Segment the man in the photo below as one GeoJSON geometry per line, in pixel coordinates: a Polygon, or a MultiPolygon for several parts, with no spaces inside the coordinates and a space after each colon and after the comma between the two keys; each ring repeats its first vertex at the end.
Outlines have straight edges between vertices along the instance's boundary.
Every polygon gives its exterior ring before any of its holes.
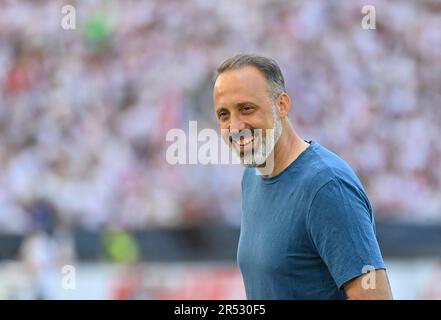
{"type": "Polygon", "coordinates": [[[333,153],[314,141],[306,142],[299,137],[288,119],[291,101],[285,89],[284,78],[276,62],[268,58],[250,54],[239,54],[222,62],[217,71],[213,94],[216,117],[221,130],[230,134],[224,139],[236,152],[246,166],[242,180],[243,212],[237,258],[243,278],[248,299],[392,299],[384,264],[375,234],[373,211],[360,181],[346,162],[333,153]],[[268,159],[273,163],[270,172],[262,173],[268,159]]]}

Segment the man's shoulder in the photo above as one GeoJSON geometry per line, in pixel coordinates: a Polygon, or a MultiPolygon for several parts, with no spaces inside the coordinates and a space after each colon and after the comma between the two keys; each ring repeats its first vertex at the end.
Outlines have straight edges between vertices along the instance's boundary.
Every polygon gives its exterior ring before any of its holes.
{"type": "MultiPolygon", "coordinates": [[[[282,181],[284,187],[291,186],[296,189],[298,187],[308,192],[313,193],[331,181],[336,180],[344,181],[355,186],[361,186],[361,183],[356,174],[349,164],[343,159],[336,154],[325,147],[314,141],[310,141],[310,145],[306,150],[297,163],[294,163],[287,168],[286,172],[280,176],[267,181],[271,182],[282,181]]],[[[256,168],[245,168],[243,172],[242,181],[242,186],[252,184],[261,178],[256,171],[256,168]]]]}
{"type": "Polygon", "coordinates": [[[302,171],[303,179],[302,179],[304,183],[313,187],[312,189],[318,190],[325,185],[332,181],[343,181],[350,184],[356,185],[361,187],[361,182],[352,168],[344,159],[325,147],[315,142],[311,142],[311,148],[310,153],[302,171]]]}
{"type": "Polygon", "coordinates": [[[248,167],[244,168],[242,176],[242,181],[245,180],[249,179],[252,176],[256,175],[255,168],[251,168],[248,167]]]}
{"type": "Polygon", "coordinates": [[[254,184],[255,182],[256,171],[255,168],[248,168],[248,167],[243,170],[241,185],[242,191],[249,188],[249,186],[254,184]]]}

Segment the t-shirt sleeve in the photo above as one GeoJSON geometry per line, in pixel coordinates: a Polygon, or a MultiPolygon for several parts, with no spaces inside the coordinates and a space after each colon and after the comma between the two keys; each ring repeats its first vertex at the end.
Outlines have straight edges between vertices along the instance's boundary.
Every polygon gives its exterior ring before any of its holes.
{"type": "Polygon", "coordinates": [[[311,204],[307,219],[308,231],[316,249],[328,268],[335,282],[340,290],[344,283],[373,269],[385,269],[383,260],[375,234],[373,218],[369,205],[360,190],[348,183],[339,179],[333,179],[324,185],[316,194],[311,204]]]}

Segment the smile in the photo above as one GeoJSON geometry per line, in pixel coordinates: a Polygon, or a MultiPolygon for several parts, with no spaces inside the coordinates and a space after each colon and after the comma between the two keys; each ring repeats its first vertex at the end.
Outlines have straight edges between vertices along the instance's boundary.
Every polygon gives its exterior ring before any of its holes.
{"type": "Polygon", "coordinates": [[[240,142],[238,141],[234,141],[235,146],[241,150],[243,150],[247,148],[252,147],[255,141],[257,141],[257,137],[250,136],[252,137],[242,138],[241,137],[240,142]]]}
{"type": "Polygon", "coordinates": [[[245,146],[253,142],[254,141],[254,137],[251,137],[241,140],[241,144],[240,142],[239,146],[243,147],[241,146],[245,146]]]}

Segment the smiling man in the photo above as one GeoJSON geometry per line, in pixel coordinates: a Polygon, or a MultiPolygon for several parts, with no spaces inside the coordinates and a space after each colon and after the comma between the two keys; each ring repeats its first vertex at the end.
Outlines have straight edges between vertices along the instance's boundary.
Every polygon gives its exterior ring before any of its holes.
{"type": "Polygon", "coordinates": [[[239,54],[223,62],[217,70],[213,94],[216,117],[226,142],[239,156],[246,168],[242,180],[243,215],[237,256],[248,299],[392,299],[383,259],[376,239],[372,208],[359,179],[346,162],[315,141],[305,141],[298,136],[288,117],[291,105],[291,100],[285,89],[284,78],[275,60],[251,54],[239,54]],[[367,269],[372,271],[364,275],[367,269]]]}

